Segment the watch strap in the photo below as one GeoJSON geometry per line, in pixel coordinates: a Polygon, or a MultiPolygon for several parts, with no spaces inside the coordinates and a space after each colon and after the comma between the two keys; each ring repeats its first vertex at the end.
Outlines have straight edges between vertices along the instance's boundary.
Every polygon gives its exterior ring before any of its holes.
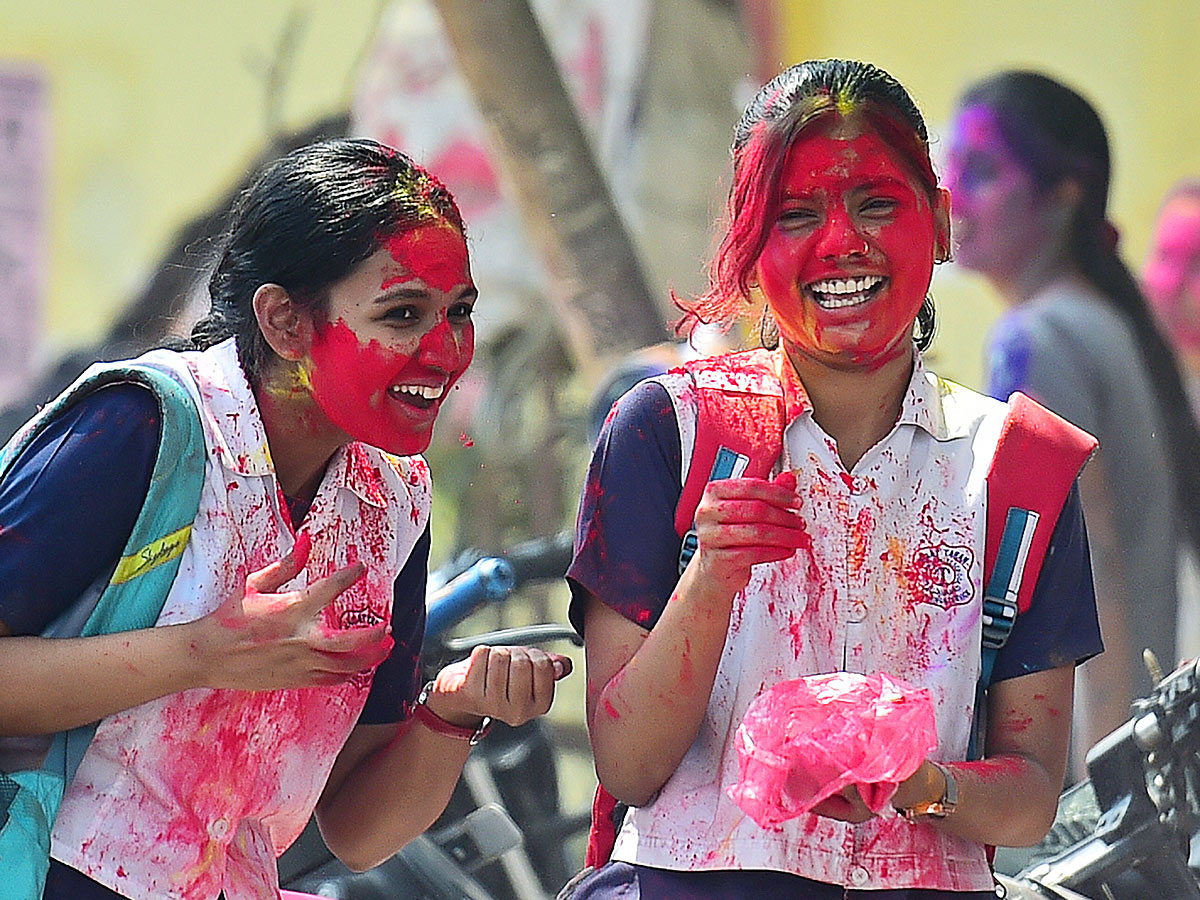
{"type": "Polygon", "coordinates": [[[900,810],[901,815],[906,819],[911,821],[923,818],[944,818],[951,814],[956,809],[958,801],[957,782],[952,770],[943,764],[930,760],[929,762],[943,774],[945,786],[941,799],[919,803],[911,807],[900,810]]]}
{"type": "Polygon", "coordinates": [[[486,736],[491,728],[493,719],[485,715],[477,727],[458,726],[442,718],[428,707],[427,700],[433,686],[433,681],[426,683],[412,708],[412,714],[415,719],[431,731],[454,739],[467,741],[472,747],[486,736]]]}

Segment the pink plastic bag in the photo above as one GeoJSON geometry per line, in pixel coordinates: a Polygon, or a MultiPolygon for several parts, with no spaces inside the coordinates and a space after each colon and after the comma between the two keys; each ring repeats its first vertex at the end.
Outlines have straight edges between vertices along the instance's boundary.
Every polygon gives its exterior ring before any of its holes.
{"type": "Polygon", "coordinates": [[[866,805],[878,814],[903,782],[937,746],[935,715],[931,693],[884,674],[866,675],[838,672],[785,681],[768,688],[753,701],[735,735],[740,775],[728,795],[764,829],[802,814],[852,783],[857,786],[866,805]]]}

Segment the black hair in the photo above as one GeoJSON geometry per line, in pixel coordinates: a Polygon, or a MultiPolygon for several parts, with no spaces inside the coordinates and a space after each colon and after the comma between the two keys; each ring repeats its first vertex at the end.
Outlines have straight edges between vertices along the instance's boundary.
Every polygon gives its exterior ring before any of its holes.
{"type": "Polygon", "coordinates": [[[261,332],[252,305],[254,293],[263,284],[277,284],[287,290],[293,301],[308,309],[324,313],[329,288],[378,250],[386,239],[400,231],[441,219],[463,231],[462,219],[450,191],[406,155],[376,142],[362,139],[332,139],[306,145],[267,165],[235,203],[218,260],[208,284],[211,305],[208,314],[192,328],[192,345],[201,350],[234,336],[241,363],[251,383],[256,385],[264,364],[273,354],[261,332]]]}
{"type": "Polygon", "coordinates": [[[1180,512],[1192,544],[1200,550],[1200,505],[1191,501],[1200,495],[1200,432],[1189,405],[1174,353],[1160,332],[1136,280],[1117,252],[1116,232],[1106,216],[1112,164],[1106,131],[1096,110],[1082,95],[1048,76],[1033,71],[1006,71],[979,82],[964,93],[959,107],[984,106],[994,115],[1003,139],[1030,176],[1037,190],[1045,193],[1066,181],[1075,181],[1082,193],[1069,226],[1066,253],[1083,276],[1128,321],[1147,367],[1166,432],[1166,442],[1173,469],[1180,512]]]}
{"type": "MultiPolygon", "coordinates": [[[[767,240],[774,218],[787,150],[807,127],[835,116],[860,116],[907,164],[933,202],[939,185],[930,160],[927,129],[920,111],[905,88],[888,73],[871,64],[855,60],[829,59],[808,61],[789,67],[762,87],[748,105],[735,129],[732,148],[733,178],[727,203],[727,228],[709,269],[709,291],[692,301],[675,300],[686,312],[682,325],[732,319],[747,300],[755,264],[767,240]]],[[[927,349],[934,335],[935,313],[932,298],[927,297],[918,314],[914,337],[920,350],[927,349]]],[[[769,312],[764,314],[763,340],[769,346],[778,339],[769,312]]]]}

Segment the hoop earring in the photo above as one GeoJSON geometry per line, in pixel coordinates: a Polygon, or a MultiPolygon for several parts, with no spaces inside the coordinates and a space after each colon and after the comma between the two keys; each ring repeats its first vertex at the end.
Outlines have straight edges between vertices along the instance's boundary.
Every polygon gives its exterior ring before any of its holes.
{"type": "Polygon", "coordinates": [[[759,336],[761,345],[768,350],[774,350],[778,348],[779,344],[779,332],[777,323],[768,308],[764,308],[763,313],[759,322],[759,336]]]}

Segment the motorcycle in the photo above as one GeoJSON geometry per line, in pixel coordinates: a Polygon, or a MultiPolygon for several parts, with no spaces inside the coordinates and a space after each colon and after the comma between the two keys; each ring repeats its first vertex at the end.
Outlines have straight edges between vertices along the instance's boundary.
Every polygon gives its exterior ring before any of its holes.
{"type": "Polygon", "coordinates": [[[1089,778],[1063,794],[1052,830],[1026,865],[1014,875],[996,876],[1009,900],[1145,900],[1200,900],[1200,659],[1185,663],[1159,682],[1148,696],[1134,702],[1130,719],[1092,748],[1085,757],[1089,778]]]}
{"type": "MultiPolygon", "coordinates": [[[[558,790],[557,752],[547,723],[537,718],[516,728],[498,722],[472,752],[445,812],[429,830],[380,865],[362,874],[350,871],[327,850],[313,821],[279,860],[280,885],[286,889],[342,900],[549,900],[578,868],[567,852],[566,838],[587,831],[591,811],[563,812],[558,790]]],[[[504,601],[526,584],[560,579],[570,560],[570,535],[562,534],[520,544],[501,556],[485,556],[469,550],[430,575],[423,666],[430,675],[448,662],[466,657],[476,645],[507,646],[563,641],[582,642],[571,628],[555,624],[535,624],[461,637],[449,636],[452,628],[483,606],[504,601]]]]}

